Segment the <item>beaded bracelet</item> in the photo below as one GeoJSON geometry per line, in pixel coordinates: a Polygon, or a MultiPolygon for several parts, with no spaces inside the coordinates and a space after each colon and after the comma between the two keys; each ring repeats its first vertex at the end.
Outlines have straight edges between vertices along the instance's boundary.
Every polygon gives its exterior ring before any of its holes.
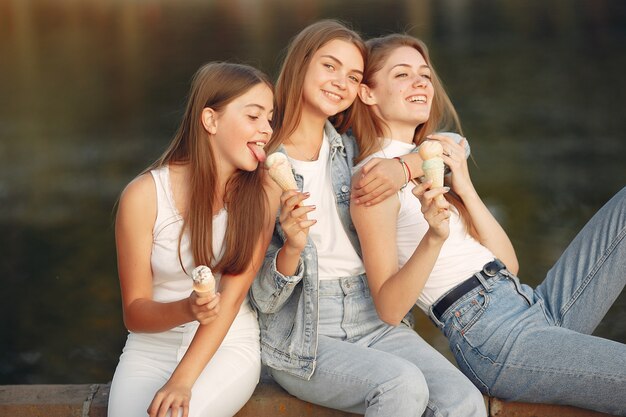
{"type": "Polygon", "coordinates": [[[402,158],[398,157],[394,157],[394,159],[398,160],[401,164],[405,175],[405,184],[399,189],[401,190],[405,188],[411,179],[411,173],[410,169],[406,163],[402,158]]]}

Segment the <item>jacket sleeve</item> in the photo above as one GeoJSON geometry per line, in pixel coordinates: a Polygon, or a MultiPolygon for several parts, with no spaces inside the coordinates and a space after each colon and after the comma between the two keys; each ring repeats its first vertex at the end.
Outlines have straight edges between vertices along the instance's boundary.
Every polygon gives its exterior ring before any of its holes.
{"type": "Polygon", "coordinates": [[[263,264],[256,278],[251,286],[250,293],[250,299],[254,307],[263,314],[270,314],[279,311],[292,294],[295,287],[302,279],[304,275],[304,265],[301,257],[295,276],[286,276],[280,273],[276,267],[276,258],[279,251],[282,248],[284,241],[279,230],[280,226],[277,221],[272,238],[264,259],[263,264]]]}

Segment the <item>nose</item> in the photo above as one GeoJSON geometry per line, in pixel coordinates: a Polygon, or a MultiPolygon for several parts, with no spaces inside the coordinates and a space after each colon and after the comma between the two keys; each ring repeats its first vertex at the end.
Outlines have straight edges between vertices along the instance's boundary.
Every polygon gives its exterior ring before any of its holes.
{"type": "Polygon", "coordinates": [[[261,133],[266,134],[270,137],[273,132],[273,130],[269,121],[267,121],[261,126],[261,130],[260,128],[261,133]]]}
{"type": "Polygon", "coordinates": [[[422,87],[426,86],[428,80],[427,77],[417,74],[415,78],[413,84],[414,88],[415,87],[419,86],[422,87]]]}
{"type": "Polygon", "coordinates": [[[346,83],[347,75],[343,74],[337,74],[337,75],[333,81],[332,84],[338,88],[343,90],[344,89],[346,88],[346,83]]]}

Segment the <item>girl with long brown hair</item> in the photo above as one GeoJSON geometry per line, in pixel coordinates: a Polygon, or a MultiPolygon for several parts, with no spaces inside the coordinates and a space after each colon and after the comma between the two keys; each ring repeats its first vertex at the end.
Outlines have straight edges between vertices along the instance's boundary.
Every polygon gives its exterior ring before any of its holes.
{"type": "Polygon", "coordinates": [[[626,396],[615,394],[626,389],[626,345],[589,335],[623,289],[626,279],[626,190],[622,190],[593,217],[549,272],[544,282],[534,289],[521,283],[516,276],[519,267],[513,246],[506,233],[481,200],[470,179],[463,142],[457,143],[447,136],[434,134],[446,119],[458,121],[453,107],[437,77],[425,45],[413,37],[396,34],[368,41],[368,58],[355,118],[355,133],[362,146],[359,158],[364,162],[371,157],[393,157],[411,151],[425,139],[439,140],[444,150],[442,158],[451,170],[449,185],[455,197],[444,201],[435,197],[447,194],[445,187],[431,189],[431,182],[408,186],[394,198],[372,207],[353,206],[351,212],[362,246],[365,265],[377,311],[386,322],[396,324],[416,303],[444,333],[461,371],[485,394],[515,401],[566,404],[621,415],[626,414],[626,396]]]}
{"type": "MultiPolygon", "coordinates": [[[[286,153],[294,169],[299,189],[284,192],[281,198],[281,209],[272,241],[263,266],[252,286],[251,299],[259,311],[261,334],[261,355],[273,378],[290,393],[304,400],[332,408],[374,416],[402,416],[437,415],[437,405],[429,400],[428,388],[422,372],[414,361],[422,361],[413,347],[416,336],[408,323],[395,327],[382,322],[377,315],[369,291],[357,237],[349,215],[352,165],[356,150],[354,140],[339,133],[351,123],[352,107],[363,75],[366,50],[359,35],[337,21],[319,21],[302,30],[291,43],[280,73],[276,89],[276,129],[269,148],[286,153]]],[[[377,163],[389,170],[403,168],[396,160],[382,160],[377,163]]],[[[473,400],[462,403],[473,408],[473,400]]],[[[482,396],[478,395],[478,401],[483,410],[482,396]]]]}
{"type": "Polygon", "coordinates": [[[127,186],[121,195],[116,222],[116,240],[124,319],[129,335],[112,382],[108,412],[109,417],[144,416],[147,410],[150,417],[177,416],[230,416],[237,412],[250,397],[258,381],[260,370],[258,321],[248,302],[247,291],[262,261],[271,233],[273,222],[262,176],[257,167],[265,158],[264,148],[272,133],[270,125],[273,108],[272,86],[264,74],[250,66],[213,62],[200,67],[193,79],[187,106],[180,126],[169,147],[160,158],[127,186]],[[191,272],[197,264],[210,266],[217,281],[218,294],[202,296],[192,290],[191,272]]]}

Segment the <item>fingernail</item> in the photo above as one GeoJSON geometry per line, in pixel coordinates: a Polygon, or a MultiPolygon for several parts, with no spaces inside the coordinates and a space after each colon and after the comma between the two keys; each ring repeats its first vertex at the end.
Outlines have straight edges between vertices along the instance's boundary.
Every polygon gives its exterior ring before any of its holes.
{"type": "Polygon", "coordinates": [[[443,191],[448,192],[450,189],[450,187],[446,186],[442,188],[445,190],[443,191]]]}

